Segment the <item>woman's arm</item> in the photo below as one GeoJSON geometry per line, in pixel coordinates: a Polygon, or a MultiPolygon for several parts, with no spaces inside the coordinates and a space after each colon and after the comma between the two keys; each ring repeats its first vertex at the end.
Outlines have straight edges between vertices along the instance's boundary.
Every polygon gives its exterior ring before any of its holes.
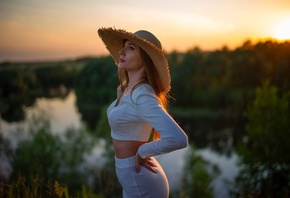
{"type": "Polygon", "coordinates": [[[188,140],[187,136],[180,126],[176,123],[172,117],[162,108],[159,101],[154,93],[150,92],[143,92],[137,94],[136,99],[136,108],[139,116],[141,120],[145,121],[153,127],[160,135],[160,139],[141,145],[138,150],[138,153],[142,159],[148,158],[148,157],[170,152],[179,149],[184,148],[188,145],[188,140]]]}

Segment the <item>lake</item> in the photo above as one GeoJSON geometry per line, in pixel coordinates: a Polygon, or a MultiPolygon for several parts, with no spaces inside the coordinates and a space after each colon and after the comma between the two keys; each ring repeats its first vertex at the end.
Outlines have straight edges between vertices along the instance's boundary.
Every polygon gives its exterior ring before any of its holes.
{"type": "MultiPolygon", "coordinates": [[[[82,127],[81,117],[76,106],[76,96],[73,90],[64,99],[56,98],[38,98],[33,107],[23,107],[26,115],[26,120],[15,123],[8,123],[1,119],[0,126],[0,132],[5,137],[11,140],[14,146],[17,146],[17,138],[12,132],[19,129],[24,130],[28,127],[29,123],[28,121],[36,112],[42,111],[46,113],[51,124],[51,129],[52,133],[61,134],[68,128],[78,128],[82,127]]],[[[195,152],[209,162],[217,165],[220,169],[221,173],[218,177],[214,179],[213,184],[215,191],[215,198],[225,198],[229,197],[227,193],[228,189],[227,185],[224,182],[224,180],[231,182],[237,174],[239,170],[237,163],[238,163],[239,159],[238,155],[233,151],[231,155],[221,154],[208,147],[201,149],[196,149],[195,152]]],[[[188,148],[180,150],[168,154],[157,156],[157,159],[163,167],[167,175],[171,190],[178,190],[180,183],[184,164],[189,152],[193,149],[188,148]]],[[[99,159],[104,149],[104,145],[107,144],[101,141],[96,144],[91,156],[86,159],[91,163],[96,162],[96,166],[101,166],[103,161],[99,159]]],[[[7,176],[11,173],[12,169],[10,165],[6,161],[2,159],[0,169],[0,173],[7,176]]]]}

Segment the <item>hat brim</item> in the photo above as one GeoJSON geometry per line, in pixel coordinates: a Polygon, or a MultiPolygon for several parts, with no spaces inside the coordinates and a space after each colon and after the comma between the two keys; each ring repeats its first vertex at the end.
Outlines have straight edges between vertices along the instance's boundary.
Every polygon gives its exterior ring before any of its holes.
{"type": "Polygon", "coordinates": [[[148,54],[152,61],[158,73],[159,79],[162,84],[161,88],[161,92],[165,92],[166,93],[170,91],[171,85],[170,86],[171,80],[168,62],[164,52],[152,43],[142,38],[137,37],[136,35],[125,30],[112,28],[99,28],[98,33],[114,60],[116,65],[120,64],[119,63],[119,51],[123,48],[124,40],[128,40],[134,43],[144,50],[148,54]]]}

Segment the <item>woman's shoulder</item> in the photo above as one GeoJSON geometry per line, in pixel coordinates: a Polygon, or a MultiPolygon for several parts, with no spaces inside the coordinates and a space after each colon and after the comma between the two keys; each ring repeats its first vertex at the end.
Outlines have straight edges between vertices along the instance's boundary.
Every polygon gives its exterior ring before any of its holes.
{"type": "Polygon", "coordinates": [[[135,91],[135,94],[151,94],[151,93],[155,94],[155,92],[153,88],[150,84],[146,83],[143,83],[145,84],[142,84],[137,87],[136,88],[133,92],[134,93],[135,91]]]}
{"type": "Polygon", "coordinates": [[[137,101],[139,98],[151,96],[150,97],[156,98],[156,94],[153,88],[150,84],[145,83],[140,85],[132,92],[132,95],[133,101],[137,101]]]}

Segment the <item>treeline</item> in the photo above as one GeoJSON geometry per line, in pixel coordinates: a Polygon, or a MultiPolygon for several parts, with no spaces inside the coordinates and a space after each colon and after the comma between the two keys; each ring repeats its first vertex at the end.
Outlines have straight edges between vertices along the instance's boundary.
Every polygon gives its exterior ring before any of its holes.
{"type": "Polygon", "coordinates": [[[272,84],[280,88],[284,91],[290,88],[289,78],[290,76],[290,42],[279,43],[272,41],[261,42],[254,44],[247,40],[242,46],[230,51],[225,46],[223,49],[210,52],[203,52],[196,48],[184,54],[173,53],[169,55],[170,62],[172,66],[173,88],[173,92],[178,100],[178,106],[187,107],[195,106],[208,107],[212,109],[227,108],[229,104],[232,106],[241,106],[243,102],[243,95],[246,90],[252,90],[259,85],[266,79],[270,80],[272,84]]]}
{"type": "Polygon", "coordinates": [[[7,62],[0,64],[0,110],[1,118],[9,122],[16,122],[24,120],[25,118],[24,112],[22,106],[33,106],[37,98],[44,97],[48,98],[57,97],[65,97],[70,89],[72,89],[75,85],[75,77],[79,71],[89,60],[80,59],[75,61],[52,62],[34,63],[13,63],[7,62]]]}

